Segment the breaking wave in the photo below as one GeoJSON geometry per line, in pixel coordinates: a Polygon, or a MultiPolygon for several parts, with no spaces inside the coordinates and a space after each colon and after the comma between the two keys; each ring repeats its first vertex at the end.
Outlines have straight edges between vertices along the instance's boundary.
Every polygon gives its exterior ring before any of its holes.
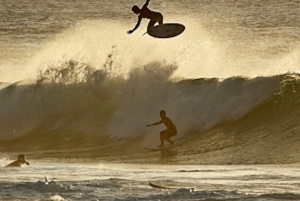
{"type": "MultiPolygon", "coordinates": [[[[260,142],[256,141],[252,144],[241,136],[239,144],[233,143],[232,138],[236,138],[236,131],[242,136],[252,136],[252,140],[259,137],[254,135],[258,130],[273,140],[282,140],[282,138],[275,138],[274,133],[265,133],[270,128],[276,129],[285,126],[285,132],[290,135],[295,128],[298,119],[297,111],[299,84],[298,75],[282,75],[267,77],[248,78],[242,77],[233,77],[226,79],[182,79],[171,77],[177,69],[176,64],[169,64],[158,62],[153,62],[135,69],[130,72],[127,77],[112,74],[112,63],[109,55],[105,67],[97,70],[90,65],[81,61],[71,60],[49,65],[47,69],[39,71],[37,80],[26,80],[9,85],[1,89],[0,94],[1,105],[0,122],[2,149],[6,151],[20,150],[29,151],[41,151],[52,150],[50,155],[57,156],[58,152],[75,153],[79,152],[91,156],[102,156],[100,150],[104,149],[106,154],[117,154],[122,155],[124,148],[129,152],[146,145],[153,146],[158,143],[158,134],[162,127],[145,128],[146,124],[159,120],[159,111],[163,108],[178,127],[178,134],[174,139],[178,141],[196,140],[197,144],[191,150],[197,149],[203,153],[222,148],[228,145],[237,146],[250,143],[254,147],[258,147],[260,142]],[[227,139],[214,136],[218,132],[223,132],[227,139]],[[274,118],[274,114],[280,110],[280,117],[274,118]],[[207,147],[203,146],[203,135],[205,140],[207,147]],[[269,118],[258,119],[262,116],[269,118]],[[228,132],[229,127],[233,128],[228,132]]],[[[285,140],[292,140],[286,136],[285,140]]]]}
{"type": "MultiPolygon", "coordinates": [[[[142,42],[136,37],[124,41],[124,33],[112,26],[107,29],[103,29],[108,22],[84,21],[60,34],[50,42],[44,44],[45,49],[29,60],[25,66],[32,66],[24,75],[28,73],[34,79],[23,79],[14,83],[1,83],[0,88],[0,137],[1,151],[27,151],[50,157],[58,157],[73,154],[82,157],[114,156],[110,160],[117,156],[123,160],[122,156],[130,158],[129,154],[134,154],[144,146],[155,146],[159,143],[158,134],[164,127],[159,126],[146,129],[145,125],[159,120],[159,111],[163,108],[178,128],[178,134],[173,138],[182,145],[172,162],[221,163],[237,163],[292,162],[298,161],[296,146],[298,124],[298,91],[299,79],[297,74],[285,74],[287,68],[293,72],[298,68],[297,60],[298,48],[286,57],[277,57],[268,65],[264,62],[256,62],[254,71],[248,76],[233,76],[247,74],[252,66],[236,69],[237,65],[225,49],[211,34],[207,33],[203,27],[195,25],[193,31],[186,30],[185,35],[176,39],[178,45],[172,45],[174,41],[157,42],[145,37],[142,42]],[[191,159],[177,159],[188,153],[194,155],[191,159]],[[188,74],[193,76],[184,76],[184,71],[188,74]],[[265,72],[260,71],[265,65],[265,72]],[[102,42],[107,39],[107,43],[102,42]]],[[[146,156],[142,152],[137,160],[146,156]]],[[[189,21],[183,24],[189,25],[189,21]]]]}

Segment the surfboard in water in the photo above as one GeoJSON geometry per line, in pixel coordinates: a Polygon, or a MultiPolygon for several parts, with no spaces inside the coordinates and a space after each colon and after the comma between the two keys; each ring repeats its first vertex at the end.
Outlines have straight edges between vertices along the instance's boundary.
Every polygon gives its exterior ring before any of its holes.
{"type": "Polygon", "coordinates": [[[149,29],[147,33],[151,36],[157,38],[169,38],[174,37],[179,35],[185,30],[185,26],[181,24],[177,23],[167,23],[159,25],[149,28],[149,29]]]}
{"type": "Polygon", "coordinates": [[[157,185],[152,183],[148,183],[152,188],[163,189],[175,189],[171,187],[166,187],[157,185]]]}
{"type": "Polygon", "coordinates": [[[156,147],[152,148],[148,147],[144,147],[145,150],[152,151],[161,151],[173,148],[178,144],[172,144],[174,145],[170,145],[162,147],[156,147]]]}

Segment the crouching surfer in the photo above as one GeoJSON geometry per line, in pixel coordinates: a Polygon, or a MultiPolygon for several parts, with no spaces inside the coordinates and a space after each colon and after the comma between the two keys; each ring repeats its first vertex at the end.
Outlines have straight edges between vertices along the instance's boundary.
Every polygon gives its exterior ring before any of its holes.
{"type": "Polygon", "coordinates": [[[22,154],[18,155],[18,156],[17,160],[13,162],[6,166],[4,167],[21,167],[22,164],[25,164],[30,165],[30,164],[29,162],[25,160],[25,156],[22,154]]]}
{"type": "Polygon", "coordinates": [[[158,125],[162,123],[167,127],[167,129],[160,132],[160,137],[161,145],[160,143],[159,147],[163,147],[164,145],[164,140],[168,141],[171,144],[173,144],[173,141],[170,140],[170,137],[175,136],[177,134],[177,130],[175,125],[174,124],[171,120],[171,119],[166,116],[166,112],[163,110],[161,110],[160,113],[161,120],[152,124],[147,125],[147,127],[155,125],[158,125]]]}

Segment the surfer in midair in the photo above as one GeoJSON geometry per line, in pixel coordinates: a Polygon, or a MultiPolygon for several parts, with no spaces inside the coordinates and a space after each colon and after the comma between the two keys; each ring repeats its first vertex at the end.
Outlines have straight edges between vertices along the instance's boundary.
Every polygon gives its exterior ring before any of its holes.
{"type": "Polygon", "coordinates": [[[147,0],[145,4],[140,8],[136,5],[133,6],[132,9],[133,12],[138,15],[138,19],[137,23],[133,29],[128,31],[127,33],[130,34],[134,32],[140,25],[141,21],[143,18],[150,19],[150,23],[149,21],[147,28],[147,32],[149,29],[149,28],[154,27],[154,26],[156,23],[163,24],[163,16],[161,13],[157,12],[151,11],[148,7],[150,0],[147,0]]]}
{"type": "Polygon", "coordinates": [[[171,120],[171,119],[166,116],[166,112],[163,110],[161,110],[160,113],[161,120],[152,124],[147,125],[147,127],[155,125],[158,125],[162,123],[168,128],[165,130],[160,132],[160,137],[161,145],[160,143],[159,147],[163,147],[164,145],[164,140],[168,141],[171,144],[173,144],[173,141],[170,140],[170,137],[175,136],[177,134],[177,130],[175,125],[174,124],[171,120]]]}

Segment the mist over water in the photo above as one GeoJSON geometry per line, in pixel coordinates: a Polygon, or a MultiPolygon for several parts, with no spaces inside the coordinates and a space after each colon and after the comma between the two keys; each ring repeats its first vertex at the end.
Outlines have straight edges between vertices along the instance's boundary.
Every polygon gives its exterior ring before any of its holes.
{"type": "Polygon", "coordinates": [[[105,1],[68,1],[62,4],[53,0],[48,2],[31,1],[26,4],[19,4],[14,1],[3,3],[4,12],[2,16],[5,27],[0,33],[4,36],[1,40],[3,53],[1,59],[1,68],[2,80],[11,82],[25,79],[29,76],[36,76],[37,69],[42,68],[42,63],[55,62],[65,59],[81,59],[92,64],[94,68],[100,68],[113,46],[119,51],[118,60],[122,72],[127,73],[129,69],[136,68],[139,62],[145,64],[155,61],[164,61],[178,64],[176,75],[191,78],[213,77],[224,78],[235,76],[244,76],[248,77],[267,76],[297,71],[299,58],[299,27],[297,19],[297,1],[279,1],[264,3],[257,1],[233,1],[211,2],[175,1],[171,2],[151,1],[150,8],[162,12],[166,22],[178,22],[186,25],[186,31],[180,36],[170,40],[159,40],[143,35],[147,23],[145,19],[139,29],[133,35],[127,35],[126,31],[132,28],[136,22],[136,17],[130,10],[133,4],[143,5],[143,1],[117,2],[113,4],[105,1]],[[7,18],[9,11],[14,18],[7,18]]]}

